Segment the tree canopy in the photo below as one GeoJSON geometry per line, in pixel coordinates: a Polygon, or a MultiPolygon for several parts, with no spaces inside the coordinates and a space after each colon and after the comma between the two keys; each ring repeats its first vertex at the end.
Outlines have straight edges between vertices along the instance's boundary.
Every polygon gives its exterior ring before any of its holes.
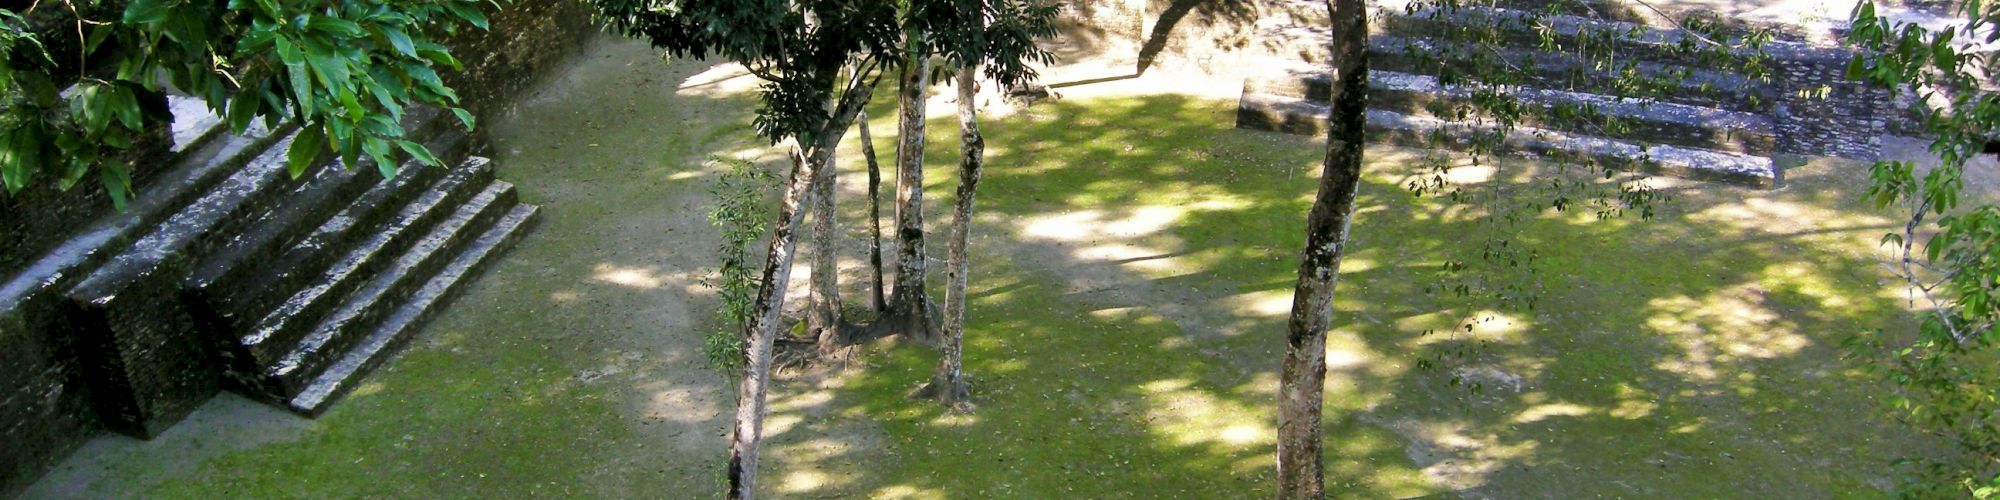
{"type": "Polygon", "coordinates": [[[304,172],[326,151],[333,151],[351,167],[365,154],[385,173],[392,172],[403,154],[432,165],[438,160],[420,144],[404,136],[401,120],[411,105],[447,107],[470,129],[474,121],[439,75],[438,68],[461,68],[440,40],[467,24],[483,29],[488,25],[479,0],[232,0],[227,2],[47,0],[18,11],[0,11],[0,177],[11,194],[42,180],[66,189],[95,172],[116,203],[122,204],[131,191],[129,168],[112,156],[133,146],[141,134],[171,118],[159,101],[168,87],[204,100],[239,134],[258,119],[272,126],[287,120],[300,124],[300,136],[287,155],[294,176],[304,172]]]}
{"type": "Polygon", "coordinates": [[[1849,342],[1850,355],[1902,390],[1891,399],[1898,418],[1951,444],[1951,453],[1909,457],[1904,493],[1928,497],[1954,490],[1981,498],[2000,496],[2000,373],[1992,369],[1993,346],[2000,340],[2000,209],[1990,199],[1967,206],[1966,170],[2000,130],[2000,96],[1993,87],[2000,79],[2000,55],[1992,45],[2000,39],[2000,5],[1976,1],[1953,2],[1954,25],[1934,29],[1882,16],[1873,0],[1856,6],[1851,41],[1862,49],[1848,67],[1848,76],[1897,93],[1914,93],[1914,111],[1939,163],[1926,169],[1910,161],[1878,161],[1871,170],[1868,197],[1880,207],[1899,211],[1905,219],[1901,229],[1884,235],[1882,242],[1892,250],[1889,269],[1909,287],[1909,300],[1920,312],[1916,332],[1866,332],[1849,342]]]}

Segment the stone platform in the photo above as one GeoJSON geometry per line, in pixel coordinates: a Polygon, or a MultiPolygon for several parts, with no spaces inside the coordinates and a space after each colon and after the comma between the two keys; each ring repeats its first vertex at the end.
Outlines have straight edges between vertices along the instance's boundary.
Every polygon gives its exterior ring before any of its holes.
{"type": "MultiPolygon", "coordinates": [[[[1703,10],[1698,5],[1670,3],[1658,10],[1615,0],[1587,0],[1547,3],[1508,0],[1464,5],[1456,9],[1413,8],[1399,0],[1371,2],[1369,126],[1372,137],[1409,146],[1471,147],[1476,137],[1501,131],[1500,143],[1521,154],[1593,159],[1606,166],[1766,187],[1776,187],[1783,176],[1771,158],[1782,155],[1827,156],[1874,160],[1892,113],[1886,93],[1841,78],[1851,54],[1817,35],[1831,28],[1791,25],[1757,53],[1739,48],[1724,55],[1746,61],[1760,56],[1771,71],[1757,78],[1738,67],[1690,55],[1684,47],[1711,41],[1678,28],[1667,16],[1703,10]],[[1508,130],[1495,130],[1488,116],[1438,112],[1467,109],[1477,93],[1497,89],[1479,86],[1483,75],[1458,74],[1473,61],[1497,57],[1518,70],[1518,80],[1498,89],[1519,105],[1540,110],[1508,130]],[[1613,67],[1575,56],[1576,47],[1601,43],[1599,33],[1618,33],[1610,42],[1621,61],[1613,67]],[[1498,26],[1500,47],[1461,47],[1444,34],[1498,26]],[[1616,97],[1633,91],[1616,88],[1627,73],[1656,78],[1668,85],[1638,98],[1616,97]],[[1570,110],[1586,110],[1590,119],[1546,121],[1534,119],[1538,114],[1560,115],[1570,110]]],[[[1238,111],[1238,127],[1315,135],[1323,133],[1330,84],[1326,68],[1331,34],[1323,3],[1300,0],[1259,26],[1269,70],[1246,79],[1238,111]]],[[[1725,33],[1746,33],[1771,24],[1750,16],[1725,25],[1725,33]]]]}

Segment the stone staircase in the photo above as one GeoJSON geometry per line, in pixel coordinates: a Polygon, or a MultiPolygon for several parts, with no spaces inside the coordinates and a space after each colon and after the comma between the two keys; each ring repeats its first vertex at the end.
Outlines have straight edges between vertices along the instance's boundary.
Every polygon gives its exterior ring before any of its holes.
{"type": "Polygon", "coordinates": [[[513,185],[495,179],[489,160],[467,156],[467,139],[435,111],[413,112],[404,125],[452,168],[430,168],[408,163],[386,180],[373,165],[324,165],[295,180],[285,170],[285,152],[295,133],[256,127],[242,135],[230,135],[199,104],[176,101],[175,147],[167,165],[124,212],[110,213],[70,233],[66,239],[0,283],[0,328],[42,333],[77,358],[92,402],[107,427],[142,437],[154,436],[223,388],[309,415],[319,415],[404,342],[485,263],[491,261],[528,228],[538,208],[519,203],[513,185]]]}
{"type": "MultiPolygon", "coordinates": [[[[1533,24],[1528,12],[1506,7],[1520,2],[1463,5],[1451,11],[1410,9],[1398,0],[1373,1],[1371,18],[1368,131],[1371,139],[1410,147],[1468,147],[1495,139],[1508,150],[1542,156],[1593,160],[1604,166],[1773,188],[1782,176],[1771,158],[1783,154],[1873,158],[1882,127],[1883,104],[1874,92],[1839,79],[1849,53],[1782,37],[1765,45],[1772,77],[1757,80],[1685,50],[1690,35],[1679,29],[1592,17],[1608,0],[1593,5],[1556,3],[1533,24]],[[1539,110],[1509,129],[1496,129],[1488,116],[1458,114],[1486,87],[1442,82],[1488,81],[1465,73],[1478,59],[1511,65],[1515,84],[1500,88],[1524,107],[1539,110]],[[1543,50],[1550,43],[1562,49],[1585,43],[1612,44],[1627,63],[1605,68],[1567,52],[1543,50]],[[1503,40],[1500,47],[1464,47],[1439,34],[1497,25],[1503,40]],[[1641,98],[1617,98],[1626,71],[1658,84],[1641,98]],[[1560,115],[1586,109],[1588,119],[1536,120],[1536,115],[1560,115]],[[1623,35],[1609,40],[1594,35],[1605,30],[1623,35]],[[1825,88],[1818,97],[1802,90],[1825,88]]],[[[1260,28],[1261,44],[1271,62],[1267,70],[1246,80],[1238,111],[1237,127],[1307,135],[1324,135],[1331,83],[1328,71],[1330,24],[1323,2],[1285,1],[1260,28]]]]}

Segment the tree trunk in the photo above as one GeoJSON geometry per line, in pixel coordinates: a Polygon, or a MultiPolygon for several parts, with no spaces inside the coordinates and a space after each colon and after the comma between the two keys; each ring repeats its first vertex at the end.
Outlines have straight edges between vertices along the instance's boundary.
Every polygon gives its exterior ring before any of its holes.
{"type": "Polygon", "coordinates": [[[744,379],[739,385],[739,397],[732,436],[731,457],[729,463],[729,498],[754,498],[760,439],[774,344],[784,291],[787,287],[795,244],[795,230],[805,216],[801,206],[808,201],[814,175],[811,161],[798,151],[793,151],[794,167],[774,225],[772,238],[751,328],[744,379]]]}
{"type": "Polygon", "coordinates": [[[1362,165],[1367,81],[1365,0],[1329,0],[1328,6],[1333,24],[1332,56],[1333,82],[1328,144],[1317,196],[1308,218],[1306,245],[1299,269],[1282,368],[1279,393],[1278,464],[1278,499],[1323,499],[1323,451],[1320,432],[1325,373],[1325,345],[1340,262],[1344,254],[1362,165]]]}
{"type": "Polygon", "coordinates": [[[881,251],[882,229],[879,201],[880,179],[880,171],[869,127],[867,114],[864,110],[859,115],[857,122],[862,143],[862,152],[868,167],[868,180],[869,208],[872,233],[870,244],[870,263],[873,277],[871,303],[873,310],[880,314],[887,306],[881,251]]]}
{"type": "Polygon", "coordinates": [[[926,102],[930,65],[927,57],[915,56],[902,69],[899,81],[899,132],[897,148],[897,178],[896,235],[898,241],[895,284],[891,297],[891,309],[886,319],[899,322],[899,332],[926,341],[931,338],[930,319],[932,313],[925,289],[926,264],[923,219],[922,213],[926,102]]]}
{"type": "Polygon", "coordinates": [[[731,453],[727,473],[730,499],[754,498],[759,448],[775,339],[778,334],[783,297],[788,285],[796,242],[795,235],[804,218],[803,205],[808,202],[818,169],[831,168],[834,149],[862,107],[871,98],[873,84],[850,88],[831,115],[817,142],[804,152],[793,150],[794,167],[773,226],[769,252],[749,329],[751,337],[747,350],[744,379],[739,386],[739,397],[731,439],[731,453]]]}
{"type": "Polygon", "coordinates": [[[958,76],[958,111],[961,129],[961,156],[960,183],[948,247],[946,292],[939,362],[931,382],[932,392],[947,408],[957,408],[969,394],[962,367],[962,349],[966,303],[965,296],[970,268],[968,243],[977,186],[981,178],[983,163],[984,140],[978,128],[976,102],[978,64],[974,64],[961,70],[958,76]]]}
{"type": "MultiPolygon", "coordinates": [[[[838,270],[836,241],[835,198],[837,175],[834,163],[830,159],[826,164],[816,166],[813,193],[813,239],[814,253],[812,264],[810,295],[807,315],[809,336],[817,339],[818,348],[823,352],[830,353],[845,345],[841,333],[841,304],[838,291],[838,270]]],[[[817,146],[830,151],[837,147],[837,142],[817,146]]],[[[830,113],[830,101],[826,104],[830,113]]]]}

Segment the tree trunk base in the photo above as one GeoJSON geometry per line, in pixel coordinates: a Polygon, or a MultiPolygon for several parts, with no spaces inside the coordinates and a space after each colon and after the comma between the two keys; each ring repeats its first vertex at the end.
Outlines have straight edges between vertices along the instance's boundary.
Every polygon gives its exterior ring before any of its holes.
{"type": "Polygon", "coordinates": [[[921,313],[900,312],[892,309],[877,318],[867,326],[876,336],[883,337],[898,336],[927,346],[936,347],[941,339],[943,320],[940,307],[926,296],[921,313]]]}
{"type": "Polygon", "coordinates": [[[910,393],[907,398],[914,400],[935,400],[945,403],[949,412],[967,414],[975,410],[977,406],[970,402],[970,378],[968,374],[955,385],[935,380],[926,383],[910,393]]]}

